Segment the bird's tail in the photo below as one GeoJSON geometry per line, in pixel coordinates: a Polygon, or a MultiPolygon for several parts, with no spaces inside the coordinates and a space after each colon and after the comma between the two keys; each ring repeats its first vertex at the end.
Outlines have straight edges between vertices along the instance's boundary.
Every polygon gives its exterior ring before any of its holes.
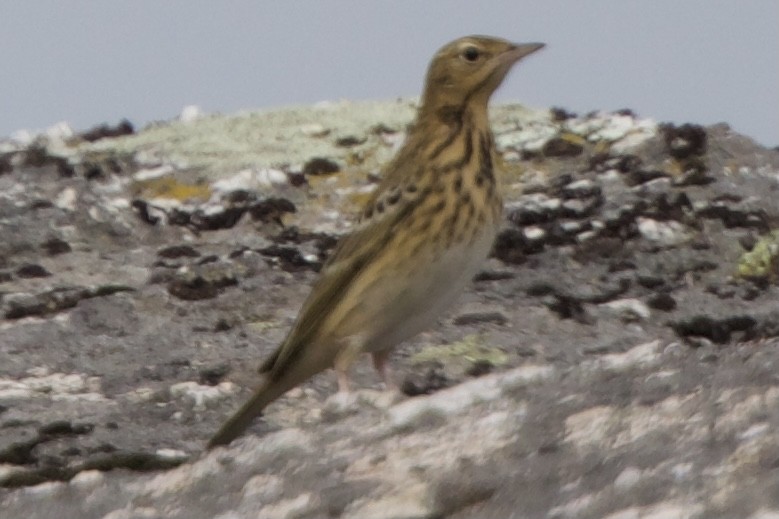
{"type": "Polygon", "coordinates": [[[274,380],[269,376],[264,383],[260,386],[249,400],[235,413],[228,420],[208,442],[208,450],[219,445],[224,445],[229,443],[243,432],[262,411],[266,406],[278,398],[291,388],[279,380],[274,380]]]}

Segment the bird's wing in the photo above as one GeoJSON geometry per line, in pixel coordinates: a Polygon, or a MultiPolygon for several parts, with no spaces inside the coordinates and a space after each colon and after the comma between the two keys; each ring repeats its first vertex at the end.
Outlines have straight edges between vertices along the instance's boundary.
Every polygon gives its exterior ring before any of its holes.
{"type": "Polygon", "coordinates": [[[323,269],[288,336],[280,346],[260,367],[260,373],[268,373],[273,378],[279,377],[293,364],[295,359],[313,340],[332,309],[350,288],[353,282],[371,260],[383,251],[394,236],[396,231],[416,208],[421,197],[417,189],[408,190],[405,185],[382,185],[368,203],[355,230],[341,239],[323,269]]]}

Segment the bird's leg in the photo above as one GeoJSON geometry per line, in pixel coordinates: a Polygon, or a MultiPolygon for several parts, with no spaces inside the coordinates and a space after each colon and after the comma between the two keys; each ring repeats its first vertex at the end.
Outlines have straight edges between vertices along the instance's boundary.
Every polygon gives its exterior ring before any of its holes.
{"type": "Polygon", "coordinates": [[[397,390],[398,387],[393,378],[388,361],[390,350],[380,350],[371,353],[373,364],[381,379],[387,388],[391,390],[397,390]]]}
{"type": "Polygon", "coordinates": [[[350,391],[349,385],[348,372],[351,366],[362,351],[362,341],[354,338],[348,340],[348,343],[340,350],[335,359],[334,366],[337,376],[339,392],[346,393],[350,391]]]}
{"type": "Polygon", "coordinates": [[[343,371],[339,369],[336,369],[338,386],[338,391],[341,393],[350,393],[350,387],[348,375],[348,371],[343,371]]]}

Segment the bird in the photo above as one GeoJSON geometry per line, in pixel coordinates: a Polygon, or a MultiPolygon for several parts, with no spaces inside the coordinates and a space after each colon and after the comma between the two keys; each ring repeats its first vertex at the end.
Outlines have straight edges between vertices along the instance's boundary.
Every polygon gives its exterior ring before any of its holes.
{"type": "Polygon", "coordinates": [[[518,44],[489,36],[466,36],[442,46],[430,61],[417,113],[399,150],[383,169],[379,183],[362,210],[352,231],[341,238],[323,267],[285,340],[258,368],[263,378],[252,397],[229,418],[207,444],[209,449],[235,440],[272,401],[325,369],[336,368],[339,391],[349,392],[348,369],[362,353],[371,353],[374,366],[385,385],[395,387],[387,362],[392,348],[427,328],[450,306],[488,256],[501,222],[503,206],[496,167],[496,152],[488,118],[488,101],[516,62],[546,46],[541,43],[518,44]]]}

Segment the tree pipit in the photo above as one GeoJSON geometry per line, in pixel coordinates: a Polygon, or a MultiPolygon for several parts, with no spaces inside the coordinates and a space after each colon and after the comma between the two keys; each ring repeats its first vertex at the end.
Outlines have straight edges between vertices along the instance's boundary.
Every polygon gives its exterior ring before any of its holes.
{"type": "Polygon", "coordinates": [[[320,275],[284,343],[259,367],[264,380],[251,398],[223,426],[209,442],[209,447],[228,443],[239,435],[268,404],[325,368],[335,367],[340,390],[348,390],[347,370],[361,353],[371,353],[374,365],[385,383],[391,384],[386,363],[391,348],[426,328],[450,305],[488,255],[501,220],[502,202],[495,169],[495,151],[487,115],[487,103],[514,63],[545,46],[539,43],[517,44],[491,37],[469,36],[447,44],[432,58],[417,116],[403,146],[384,170],[381,182],[366,205],[354,231],[342,238],[320,275]]]}

